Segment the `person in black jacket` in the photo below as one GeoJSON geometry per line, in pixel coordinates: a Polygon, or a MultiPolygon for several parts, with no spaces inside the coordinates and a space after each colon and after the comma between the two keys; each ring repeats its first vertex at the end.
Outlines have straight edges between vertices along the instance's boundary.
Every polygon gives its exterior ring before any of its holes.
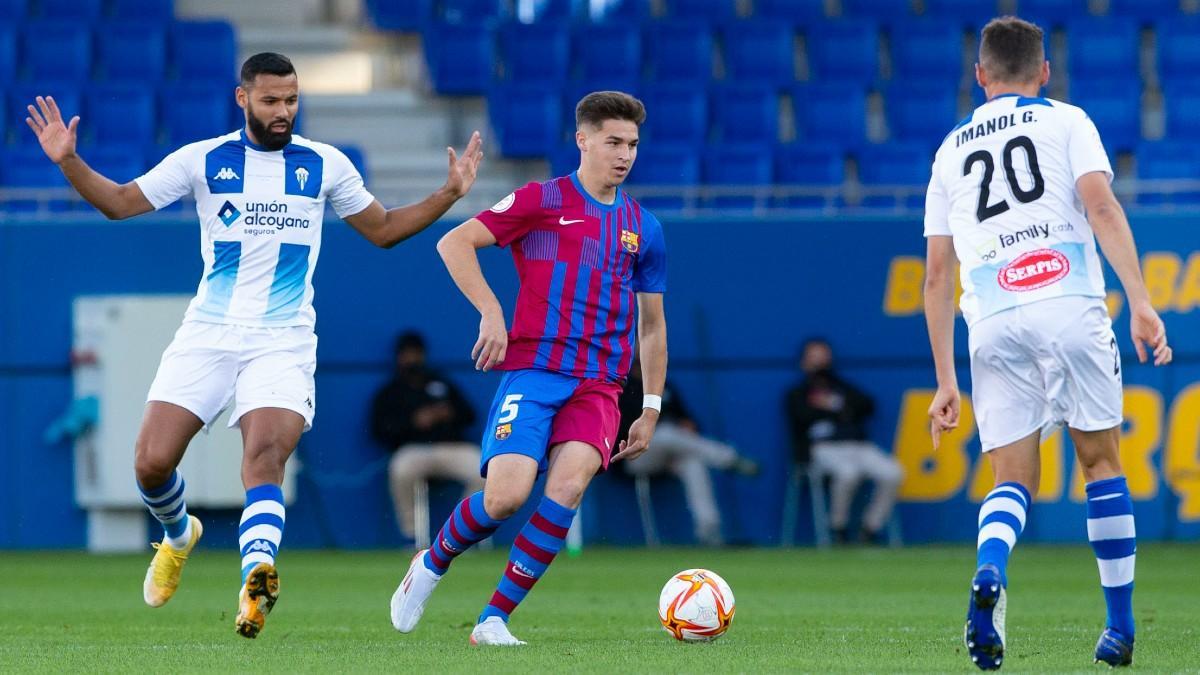
{"type": "MultiPolygon", "coordinates": [[[[667,381],[662,396],[662,408],[655,434],[646,453],[625,463],[627,471],[634,476],[648,476],[670,471],[682,482],[685,492],[685,498],[693,518],[695,535],[698,542],[708,545],[722,544],[721,520],[709,472],[710,467],[750,476],[758,473],[758,465],[752,460],[740,456],[732,446],[701,435],[698,426],[687,410],[677,390],[667,381]]],[[[643,392],[640,364],[636,359],[631,368],[626,386],[618,401],[621,419],[618,441],[627,437],[629,427],[642,414],[643,392]]]]}
{"type": "Polygon", "coordinates": [[[818,474],[832,478],[831,493],[830,522],[836,541],[846,542],[850,508],[856,488],[866,478],[876,484],[872,498],[863,516],[861,537],[867,541],[879,541],[880,532],[891,516],[902,474],[899,464],[867,437],[867,423],[874,411],[874,402],[870,397],[838,376],[833,369],[833,351],[825,339],[815,338],[806,341],[802,349],[800,365],[805,374],[804,380],[788,392],[786,400],[787,415],[790,421],[797,462],[811,465],[818,474]]]}
{"type": "Polygon", "coordinates": [[[455,386],[447,379],[427,367],[425,342],[419,333],[407,332],[398,337],[395,352],[396,371],[393,379],[376,393],[372,409],[372,431],[375,438],[394,453],[389,468],[389,485],[400,530],[408,538],[414,538],[414,496],[417,482],[430,479],[449,479],[464,483],[464,491],[467,496],[482,489],[483,481],[479,473],[480,449],[478,445],[467,441],[467,431],[475,419],[474,411],[455,386]]]}

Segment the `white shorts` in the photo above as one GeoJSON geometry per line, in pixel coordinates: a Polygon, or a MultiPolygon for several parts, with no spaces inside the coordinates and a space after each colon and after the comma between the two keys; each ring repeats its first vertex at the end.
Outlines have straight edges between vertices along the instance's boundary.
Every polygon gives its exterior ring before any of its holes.
{"type": "Polygon", "coordinates": [[[968,331],[974,412],[984,453],[1016,441],[1042,429],[1044,435],[1060,423],[1081,431],[1100,431],[1122,424],[1122,383],[1120,357],[1108,312],[1101,300],[1079,296],[1064,296],[1015,307],[981,319],[968,331]]]}
{"type": "Polygon", "coordinates": [[[317,338],[310,327],[259,328],[190,321],[183,323],[163,355],[155,378],[147,396],[147,401],[163,401],[183,407],[197,416],[208,427],[228,406],[233,405],[228,426],[237,426],[242,416],[251,410],[270,407],[291,410],[304,417],[306,431],[310,429],[315,412],[315,377],[317,338]]]}

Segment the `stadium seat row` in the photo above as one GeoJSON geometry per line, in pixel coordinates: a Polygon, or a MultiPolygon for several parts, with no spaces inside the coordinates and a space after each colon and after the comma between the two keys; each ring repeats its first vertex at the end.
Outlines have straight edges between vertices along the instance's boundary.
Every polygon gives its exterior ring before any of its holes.
{"type": "MultiPolygon", "coordinates": [[[[803,77],[811,81],[849,81],[870,85],[881,79],[881,35],[885,35],[892,82],[916,79],[970,80],[969,64],[965,61],[963,27],[944,19],[917,20],[897,31],[882,34],[878,23],[848,19],[828,21],[803,33],[803,48],[798,47],[796,31],[785,23],[755,20],[734,21],[715,30],[701,22],[677,20],[651,22],[638,29],[619,23],[570,25],[557,23],[526,24],[511,22],[498,26],[485,22],[431,25],[425,35],[425,48],[435,90],[446,95],[483,94],[494,80],[559,86],[571,79],[604,83],[651,81],[705,85],[721,70],[725,80],[786,86],[803,77]]],[[[1133,22],[1109,18],[1085,18],[1067,23],[1067,71],[1071,77],[1140,78],[1140,28],[1133,22]]],[[[1200,16],[1191,15],[1160,23],[1156,31],[1157,66],[1162,80],[1190,76],[1200,69],[1200,16]]]]}
{"type": "Polygon", "coordinates": [[[0,0],[0,23],[6,23],[27,18],[51,18],[60,20],[89,21],[107,17],[115,19],[164,22],[170,21],[174,13],[174,0],[0,0]]]}
{"type": "MultiPolygon", "coordinates": [[[[691,19],[715,23],[731,21],[749,16],[791,23],[808,23],[828,18],[825,0],[754,0],[748,3],[735,0],[666,0],[664,14],[655,14],[649,0],[613,0],[598,10],[583,0],[546,0],[535,4],[534,11],[527,15],[514,10],[516,3],[509,0],[409,0],[405,2],[386,0],[367,0],[368,13],[376,27],[387,30],[417,31],[434,22],[462,23],[487,18],[517,18],[524,22],[559,21],[640,21],[652,18],[691,19]]],[[[1057,26],[1069,20],[1088,15],[1092,8],[1087,0],[923,0],[920,4],[924,12],[918,13],[917,3],[907,0],[843,0],[833,4],[835,16],[865,17],[891,24],[906,22],[916,16],[934,16],[952,19],[974,27],[997,15],[1017,12],[1037,17],[1048,26],[1057,26]]],[[[1107,0],[1107,15],[1145,22],[1166,18],[1183,11],[1180,0],[1107,0]]]]}
{"type": "Polygon", "coordinates": [[[112,19],[94,23],[75,20],[45,19],[16,24],[0,21],[0,86],[16,81],[32,82],[55,81],[83,82],[93,79],[112,82],[158,82],[166,77],[193,82],[207,81],[228,84],[234,82],[236,75],[236,43],[232,26],[223,20],[161,22],[124,19],[112,19]]]}

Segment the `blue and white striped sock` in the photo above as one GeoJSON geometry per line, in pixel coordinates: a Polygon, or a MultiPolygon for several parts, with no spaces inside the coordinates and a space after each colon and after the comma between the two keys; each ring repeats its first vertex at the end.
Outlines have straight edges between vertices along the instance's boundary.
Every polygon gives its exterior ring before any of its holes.
{"type": "Polygon", "coordinates": [[[993,564],[999,569],[1003,584],[1007,585],[1006,569],[1009,556],[1025,526],[1027,511],[1031,502],[1030,492],[1023,486],[1015,482],[1006,482],[998,485],[989,493],[981,505],[978,518],[977,559],[977,567],[988,563],[993,564]]]}
{"type": "Polygon", "coordinates": [[[1136,550],[1136,535],[1132,501],[1124,475],[1087,484],[1087,530],[1089,540],[1097,558],[1101,583],[1107,604],[1107,626],[1118,631],[1127,638],[1133,639],[1135,630],[1132,606],[1132,596],[1134,585],[1136,550]]]}
{"type": "Polygon", "coordinates": [[[242,583],[256,564],[265,562],[274,565],[282,537],[285,521],[285,509],[281,487],[273,484],[265,484],[249,489],[246,494],[246,501],[239,527],[239,543],[241,554],[242,583]]]}
{"type": "Polygon", "coordinates": [[[191,531],[184,495],[185,483],[179,471],[173,471],[169,479],[161,486],[148,490],[138,484],[139,492],[143,501],[154,516],[164,527],[167,543],[173,548],[178,550],[186,547],[190,540],[191,531]]]}

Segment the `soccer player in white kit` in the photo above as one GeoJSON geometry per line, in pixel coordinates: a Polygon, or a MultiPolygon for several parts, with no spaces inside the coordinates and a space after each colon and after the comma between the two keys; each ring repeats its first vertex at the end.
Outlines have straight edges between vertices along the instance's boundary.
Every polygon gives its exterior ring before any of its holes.
{"type": "Polygon", "coordinates": [[[1094,657],[1113,666],[1132,663],[1134,628],[1131,601],[1136,547],[1132,503],[1119,462],[1118,441],[1122,415],[1121,362],[1106,306],[1102,266],[1095,247],[1096,239],[1126,292],[1131,318],[1131,334],[1139,360],[1145,363],[1149,344],[1156,366],[1171,361],[1164,325],[1149,302],[1129,224],[1109,185],[1113,172],[1094,124],[1081,108],[1038,96],[1050,76],[1040,28],[1012,16],[995,19],[983,29],[975,75],[988,100],[950,132],[936,154],[926,200],[927,269],[925,310],[939,386],[929,411],[935,448],[941,432],[957,427],[960,406],[953,351],[953,268],[961,264],[961,307],[968,329],[974,407],[983,451],[990,457],[996,483],[979,510],[978,555],[965,631],[969,655],[982,670],[998,669],[1004,660],[1007,559],[1022,529],[1039,480],[1039,445],[1044,430],[1066,423],[1087,485],[1087,531],[1098,561],[1109,616],[1094,657]]]}
{"type": "Polygon", "coordinates": [[[247,496],[239,531],[243,579],[235,623],[238,634],[256,638],[278,596],[279,580],[275,562],[286,518],[281,487],[285,463],[315,414],[314,380],[316,344],[312,278],[319,251],[326,203],[371,243],[387,249],[430,226],[472,187],[481,157],[479,133],[474,133],[461,159],[449,148],[449,173],[445,186],[417,204],[386,210],[365,188],[361,177],[342,151],[292,134],[299,94],[297,75],[290,60],[276,53],[259,53],[244,62],[236,98],[246,117],[246,128],[180,148],[138,179],[120,186],[91,169],[76,153],[77,116],[66,125],[52,97],[38,97],[26,120],[49,158],[57,164],[78,193],[110,219],[122,219],[162,208],[191,193],[194,197],[200,222],[204,273],[178,333],[164,354],[150,392],[135,450],[135,473],[141,497],[166,531],[144,578],[144,602],[153,607],[163,606],[175,593],[185,561],[203,532],[200,520],[187,514],[183,479],[176,470],[192,437],[231,406],[230,426],[239,426],[245,443],[241,474],[247,496]]]}

